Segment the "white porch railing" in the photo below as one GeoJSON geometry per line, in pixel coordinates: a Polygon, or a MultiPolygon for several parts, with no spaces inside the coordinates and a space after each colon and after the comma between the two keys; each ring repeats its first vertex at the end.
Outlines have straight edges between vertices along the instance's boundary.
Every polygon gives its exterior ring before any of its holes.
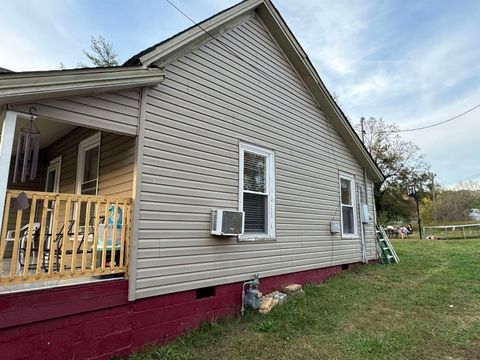
{"type": "Polygon", "coordinates": [[[117,273],[127,273],[131,223],[131,199],[125,198],[98,196],[7,190],[3,220],[3,224],[0,235],[0,283],[17,283],[87,276],[93,276],[117,273]]]}

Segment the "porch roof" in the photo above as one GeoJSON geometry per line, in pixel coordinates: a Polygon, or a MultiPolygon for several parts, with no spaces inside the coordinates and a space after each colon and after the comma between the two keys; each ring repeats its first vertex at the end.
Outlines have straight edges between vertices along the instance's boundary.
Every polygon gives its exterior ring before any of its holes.
{"type": "Polygon", "coordinates": [[[0,74],[0,105],[71,96],[78,96],[155,85],[161,83],[165,78],[163,70],[153,67],[140,66],[120,67],[92,68],[65,70],[5,73],[0,74]]]}

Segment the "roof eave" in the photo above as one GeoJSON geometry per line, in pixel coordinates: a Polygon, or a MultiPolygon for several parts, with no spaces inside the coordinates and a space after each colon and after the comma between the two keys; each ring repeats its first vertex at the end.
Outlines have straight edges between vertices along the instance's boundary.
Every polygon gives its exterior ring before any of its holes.
{"type": "Polygon", "coordinates": [[[343,139],[351,148],[360,164],[367,169],[367,173],[373,182],[383,182],[384,176],[342,111],[332,97],[306,54],[300,46],[283,19],[270,1],[262,1],[256,11],[284,52],[287,57],[293,65],[322,110],[343,139]]]}
{"type": "Polygon", "coordinates": [[[211,33],[226,23],[232,21],[250,11],[256,11],[286,55],[327,117],[340,135],[349,146],[360,164],[367,169],[369,177],[375,182],[382,182],[385,178],[368,151],[348,121],[345,115],[333,99],[307,56],[279,13],[273,5],[270,0],[246,0],[202,22],[201,26],[195,26],[133,57],[123,65],[130,66],[137,64],[149,66],[165,59],[207,36],[206,32],[211,33]]]}
{"type": "Polygon", "coordinates": [[[31,72],[6,74],[0,76],[0,105],[64,97],[89,95],[93,94],[155,85],[163,82],[165,78],[163,70],[140,66],[136,67],[95,68],[87,69],[64,70],[31,72]]]}
{"type": "Polygon", "coordinates": [[[168,40],[161,43],[153,48],[152,50],[133,58],[128,60],[124,65],[125,66],[132,64],[141,64],[145,66],[149,66],[154,63],[160,60],[164,55],[174,53],[187,46],[199,39],[203,38],[220,26],[228,22],[233,20],[239,16],[258,7],[264,0],[252,0],[242,2],[204,21],[202,21],[200,26],[194,26],[168,40]]]}

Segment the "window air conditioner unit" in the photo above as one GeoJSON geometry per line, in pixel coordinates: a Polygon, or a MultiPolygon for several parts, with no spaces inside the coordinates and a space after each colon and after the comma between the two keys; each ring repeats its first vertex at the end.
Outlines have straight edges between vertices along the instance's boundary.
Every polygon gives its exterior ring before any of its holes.
{"type": "Polygon", "coordinates": [[[244,216],[244,212],[240,212],[231,210],[216,209],[212,209],[211,214],[211,235],[224,236],[234,236],[243,234],[244,216]]]}

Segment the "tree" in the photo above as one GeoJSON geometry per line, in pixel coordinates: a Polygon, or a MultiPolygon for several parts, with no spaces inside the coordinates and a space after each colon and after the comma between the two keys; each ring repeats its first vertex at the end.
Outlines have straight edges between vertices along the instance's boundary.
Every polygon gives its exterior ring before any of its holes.
{"type": "Polygon", "coordinates": [[[462,181],[450,187],[453,190],[463,190],[476,191],[480,191],[480,181],[478,180],[469,180],[467,181],[462,181]]]}
{"type": "MultiPolygon", "coordinates": [[[[423,154],[420,153],[420,148],[412,142],[404,140],[400,135],[399,128],[396,124],[388,124],[381,118],[378,119],[371,117],[364,122],[364,131],[365,145],[382,171],[385,177],[384,186],[401,182],[409,182],[415,184],[424,183],[428,178],[429,165],[425,162],[423,154]]],[[[355,125],[356,132],[361,134],[361,125],[359,124],[355,125]]]]}
{"type": "Polygon", "coordinates": [[[480,207],[480,190],[458,189],[440,189],[437,193],[436,210],[438,222],[442,224],[448,224],[471,221],[468,214],[470,209],[480,207]]]}
{"type": "MultiPolygon", "coordinates": [[[[112,43],[108,42],[101,34],[96,37],[92,35],[90,39],[90,51],[83,50],[83,54],[86,56],[93,66],[98,67],[105,67],[118,66],[119,64],[118,54],[114,52],[112,43]]],[[[83,63],[79,63],[79,67],[90,67],[83,63]]]]}
{"type": "MultiPolygon", "coordinates": [[[[383,183],[375,185],[375,199],[378,213],[386,212],[389,221],[399,221],[410,218],[415,209],[412,201],[404,197],[406,185],[415,185],[420,196],[429,193],[429,187],[431,180],[431,175],[429,171],[429,166],[426,162],[417,145],[402,138],[399,131],[399,127],[395,124],[388,124],[382,118],[378,119],[371,117],[364,122],[364,143],[386,178],[383,183]]],[[[357,124],[354,129],[361,135],[361,124],[357,124]]]]}

